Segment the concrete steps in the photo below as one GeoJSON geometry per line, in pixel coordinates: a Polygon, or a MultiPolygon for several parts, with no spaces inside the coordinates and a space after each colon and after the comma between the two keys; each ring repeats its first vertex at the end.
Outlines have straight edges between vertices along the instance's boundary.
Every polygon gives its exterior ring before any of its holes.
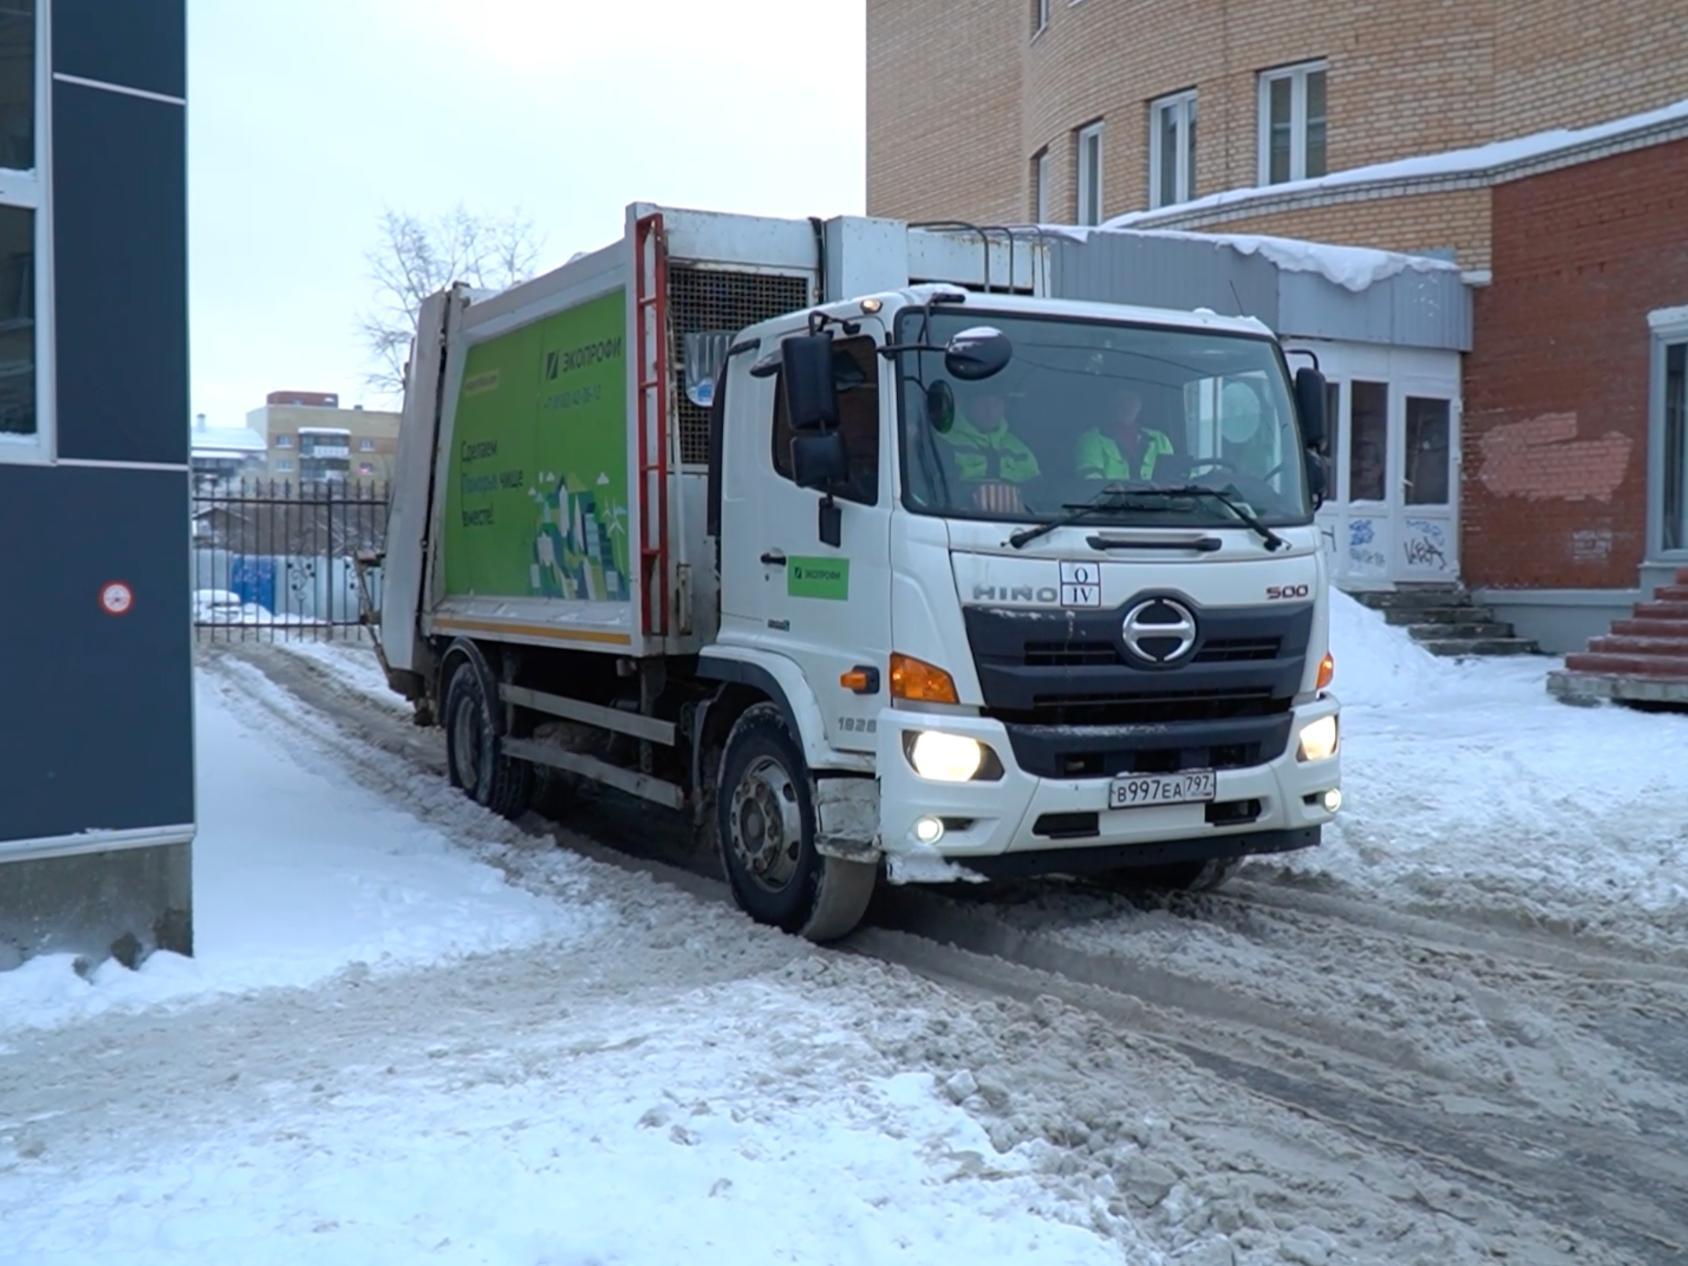
{"type": "Polygon", "coordinates": [[[1412,637],[1434,655],[1453,658],[1539,654],[1541,648],[1532,640],[1517,637],[1512,625],[1499,620],[1493,610],[1475,603],[1468,592],[1457,586],[1410,586],[1387,592],[1356,592],[1352,596],[1362,604],[1381,612],[1388,624],[1406,628],[1412,637]]]}
{"type": "Polygon", "coordinates": [[[1658,587],[1650,600],[1637,604],[1631,618],[1615,621],[1609,634],[1591,639],[1587,651],[1567,656],[1564,670],[1549,675],[1548,689],[1565,702],[1582,704],[1611,700],[1653,708],[1688,711],[1688,568],[1677,572],[1674,583],[1658,587]]]}

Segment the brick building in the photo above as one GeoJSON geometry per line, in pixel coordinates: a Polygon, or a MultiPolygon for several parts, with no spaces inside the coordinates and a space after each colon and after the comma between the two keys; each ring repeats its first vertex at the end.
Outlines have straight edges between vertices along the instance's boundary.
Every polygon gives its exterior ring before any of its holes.
{"type": "MultiPolygon", "coordinates": [[[[868,0],[868,211],[899,218],[1086,225],[1223,234],[1247,252],[1250,234],[1379,248],[1458,265],[1471,327],[1426,349],[1393,342],[1381,320],[1356,338],[1316,338],[1334,382],[1335,488],[1329,513],[1338,573],[1350,587],[1396,586],[1425,578],[1410,557],[1429,502],[1452,527],[1447,571],[1550,650],[1574,650],[1688,566],[1688,453],[1681,368],[1688,346],[1688,29],[1679,0],[1620,0],[1593,6],[1550,0],[1283,5],[1264,0],[868,0]]],[[[1122,299],[1152,276],[1179,275],[1170,238],[1116,282],[1122,299]]],[[[1378,295],[1320,297],[1325,312],[1378,307],[1378,295]]],[[[1218,306],[1185,288],[1159,302],[1218,306]]],[[[1239,286],[1237,303],[1270,322],[1273,315],[1239,286]]]]}
{"type": "Polygon", "coordinates": [[[1357,4],[1334,0],[987,0],[867,0],[867,201],[869,214],[908,219],[1083,223],[1136,213],[1143,227],[1227,229],[1414,251],[1455,248],[1462,265],[1479,270],[1488,264],[1488,210],[1481,186],[1414,179],[1404,172],[1332,191],[1321,177],[1559,128],[1582,128],[1688,98],[1688,33],[1680,0],[1613,0],[1595,5],[1559,0],[1417,0],[1409,4],[1357,4]]]}
{"type": "Polygon", "coordinates": [[[247,413],[247,427],[264,437],[267,455],[259,474],[292,483],[316,483],[363,479],[390,480],[396,456],[400,415],[396,412],[364,409],[361,405],[342,409],[336,393],[277,391],[267,394],[265,405],[247,413]]]}

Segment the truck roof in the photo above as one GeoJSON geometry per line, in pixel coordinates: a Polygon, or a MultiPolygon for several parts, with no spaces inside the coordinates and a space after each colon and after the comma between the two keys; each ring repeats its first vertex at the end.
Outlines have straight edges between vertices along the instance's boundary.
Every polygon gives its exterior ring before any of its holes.
{"type": "MultiPolygon", "coordinates": [[[[863,300],[876,299],[886,306],[920,304],[936,293],[964,295],[963,302],[951,306],[962,311],[1003,311],[1038,316],[1093,320],[1245,335],[1252,337],[1273,336],[1273,330],[1257,318],[1248,316],[1225,316],[1206,309],[1183,310],[1104,302],[1041,298],[1018,294],[965,292],[950,284],[915,285],[901,290],[861,296],[808,309],[834,317],[859,316],[863,300]]],[[[755,335],[789,325],[789,315],[751,327],[746,334],[755,335]]]]}

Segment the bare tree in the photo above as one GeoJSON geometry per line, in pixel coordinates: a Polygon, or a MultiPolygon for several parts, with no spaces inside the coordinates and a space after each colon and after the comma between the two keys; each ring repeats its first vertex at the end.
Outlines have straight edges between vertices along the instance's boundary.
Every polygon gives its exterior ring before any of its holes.
{"type": "Polygon", "coordinates": [[[501,289],[531,277],[541,246],[532,221],[518,213],[498,217],[476,214],[461,205],[431,221],[389,209],[380,217],[378,242],[365,253],[375,288],[372,305],[360,318],[361,330],[376,367],[366,377],[371,385],[396,394],[402,392],[406,363],[423,299],[460,280],[478,288],[501,289]]]}

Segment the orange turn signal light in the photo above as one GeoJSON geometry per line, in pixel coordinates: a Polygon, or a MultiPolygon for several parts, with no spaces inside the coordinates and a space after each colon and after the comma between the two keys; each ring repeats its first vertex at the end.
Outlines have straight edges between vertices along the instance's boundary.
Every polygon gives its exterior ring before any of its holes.
{"type": "Polygon", "coordinates": [[[1327,651],[1320,664],[1317,677],[1316,688],[1322,690],[1329,686],[1334,678],[1335,664],[1333,655],[1327,651]]]}
{"type": "Polygon", "coordinates": [[[893,652],[890,662],[891,694],[893,698],[921,702],[957,704],[959,700],[953,679],[947,671],[919,659],[893,652]]]}
{"type": "Polygon", "coordinates": [[[842,688],[860,694],[870,694],[877,693],[879,686],[879,677],[876,669],[858,666],[846,671],[840,675],[839,681],[842,688]]]}

